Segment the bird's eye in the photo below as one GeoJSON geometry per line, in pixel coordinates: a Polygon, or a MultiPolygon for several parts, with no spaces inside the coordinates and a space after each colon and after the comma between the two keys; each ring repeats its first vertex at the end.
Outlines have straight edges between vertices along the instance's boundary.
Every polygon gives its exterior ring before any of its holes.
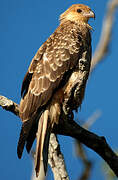
{"type": "Polygon", "coordinates": [[[77,9],[77,12],[80,13],[83,11],[81,9],[77,9]]]}

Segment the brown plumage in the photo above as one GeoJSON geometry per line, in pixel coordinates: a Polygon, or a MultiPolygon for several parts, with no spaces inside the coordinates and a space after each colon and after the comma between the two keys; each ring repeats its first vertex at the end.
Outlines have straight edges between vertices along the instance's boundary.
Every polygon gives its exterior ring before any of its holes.
{"type": "MultiPolygon", "coordinates": [[[[90,62],[91,58],[91,42],[90,31],[91,27],[88,23],[89,18],[94,18],[94,14],[89,7],[81,4],[72,5],[72,6],[60,16],[60,25],[56,30],[39,49],[32,61],[26,74],[23,82],[22,87],[21,93],[22,97],[20,104],[20,117],[23,123],[18,144],[17,152],[20,159],[25,145],[28,152],[30,152],[33,142],[37,135],[36,158],[36,165],[35,163],[36,175],[38,176],[40,168],[41,161],[43,161],[45,173],[47,168],[48,154],[49,139],[51,131],[53,127],[54,123],[58,123],[58,121],[61,111],[61,105],[63,101],[63,94],[64,88],[68,81],[70,76],[71,75],[79,60],[82,56],[82,53],[86,50],[89,55],[88,61],[90,62]]],[[[81,93],[82,95],[81,101],[82,101],[84,88],[81,93]]],[[[71,85],[65,88],[67,90],[71,85]]]]}

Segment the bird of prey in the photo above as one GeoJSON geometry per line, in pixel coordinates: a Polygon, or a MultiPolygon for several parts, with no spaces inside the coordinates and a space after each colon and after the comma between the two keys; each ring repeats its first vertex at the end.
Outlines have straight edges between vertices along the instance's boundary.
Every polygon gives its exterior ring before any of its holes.
{"type": "MultiPolygon", "coordinates": [[[[88,6],[81,4],[74,4],[69,8],[62,14],[60,16],[60,24],[55,31],[41,46],[32,60],[28,70],[25,76],[22,84],[21,95],[22,96],[20,104],[20,117],[22,121],[22,126],[19,140],[17,150],[18,157],[21,158],[24,147],[25,145],[28,153],[29,153],[35,138],[37,138],[36,153],[36,161],[35,165],[36,175],[38,176],[40,169],[41,161],[43,161],[44,169],[46,173],[48,158],[48,150],[50,134],[53,127],[54,123],[58,123],[59,118],[61,113],[61,106],[64,99],[64,88],[68,83],[69,79],[77,65],[79,61],[82,57],[83,52],[86,51],[88,55],[88,61],[90,66],[91,56],[91,37],[90,32],[92,28],[88,23],[89,18],[94,18],[95,16],[92,10],[88,6]]],[[[80,93],[81,97],[80,105],[82,103],[83,95],[83,89],[80,93]]]]}

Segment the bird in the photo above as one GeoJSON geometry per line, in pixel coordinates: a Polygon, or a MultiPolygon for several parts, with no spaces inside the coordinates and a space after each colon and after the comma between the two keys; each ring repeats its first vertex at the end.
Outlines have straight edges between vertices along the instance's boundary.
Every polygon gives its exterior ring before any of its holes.
{"type": "MultiPolygon", "coordinates": [[[[27,152],[29,153],[36,137],[37,141],[36,148],[36,153],[35,166],[36,176],[38,177],[40,170],[41,162],[43,162],[44,171],[47,172],[48,156],[49,138],[54,125],[54,124],[58,124],[61,112],[62,104],[64,100],[64,88],[65,86],[67,91],[67,85],[72,74],[82,56],[83,53],[86,49],[88,56],[87,61],[91,62],[91,33],[92,27],[88,23],[89,18],[95,18],[95,14],[87,5],[81,4],[74,4],[65,11],[65,12],[60,15],[60,23],[56,30],[50,36],[42,45],[38,50],[36,54],[33,58],[26,74],[23,81],[21,91],[21,99],[19,109],[19,115],[22,121],[22,125],[19,139],[17,148],[17,152],[18,158],[22,157],[24,147],[26,147],[27,152]]],[[[83,89],[81,95],[81,105],[83,98],[83,89]]]]}

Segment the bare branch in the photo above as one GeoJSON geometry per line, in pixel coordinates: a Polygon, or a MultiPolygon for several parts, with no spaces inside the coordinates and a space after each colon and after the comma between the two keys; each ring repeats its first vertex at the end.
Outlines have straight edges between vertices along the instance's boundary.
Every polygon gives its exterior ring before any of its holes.
{"type": "MultiPolygon", "coordinates": [[[[107,143],[104,137],[97,136],[97,135],[85,129],[80,126],[74,121],[68,117],[64,115],[63,118],[63,120],[61,119],[57,127],[55,124],[54,131],[57,135],[58,134],[69,136],[70,136],[76,139],[94,151],[102,157],[107,163],[116,175],[118,178],[118,157],[113,151],[107,143]]],[[[8,110],[12,112],[12,113],[16,114],[15,112],[15,108],[11,110],[8,110]]],[[[18,106],[17,104],[13,102],[17,109],[18,111],[18,106]]],[[[1,107],[4,104],[1,100],[0,103],[1,107]]],[[[6,100],[11,102],[12,101],[7,99],[6,100]]],[[[6,103],[6,110],[8,109],[6,103]]],[[[10,103],[8,102],[8,107],[10,103]]],[[[63,163],[63,159],[62,157],[62,161],[63,163]]],[[[59,158],[60,160],[60,155],[59,158]]],[[[51,156],[52,158],[52,155],[51,156]]]]}
{"type": "Polygon", "coordinates": [[[94,151],[104,159],[113,171],[118,178],[118,157],[113,151],[107,143],[104,137],[103,136],[99,136],[85,129],[80,126],[74,121],[71,118],[70,120],[65,117],[63,120],[61,120],[58,126],[55,126],[54,132],[63,135],[70,136],[76,139],[94,151]]]}
{"type": "MultiPolygon", "coordinates": [[[[60,148],[56,135],[52,133],[50,137],[49,150],[48,162],[49,164],[52,169],[52,170],[54,177],[55,180],[69,180],[68,174],[67,174],[64,160],[63,156],[60,150],[60,148]]],[[[44,180],[45,178],[44,170],[41,165],[40,173],[39,171],[39,175],[37,178],[35,173],[33,170],[33,173],[32,180],[44,180]]],[[[34,160],[35,158],[35,151],[32,151],[32,156],[34,160]]]]}
{"type": "Polygon", "coordinates": [[[101,36],[98,44],[93,57],[92,59],[91,66],[91,71],[93,71],[93,70],[99,62],[101,62],[106,54],[108,53],[108,49],[111,38],[112,28],[113,28],[114,16],[115,11],[118,6],[118,0],[112,0],[112,1],[110,0],[107,6],[107,9],[105,17],[103,21],[103,24],[101,36]]]}
{"type": "Polygon", "coordinates": [[[4,109],[13,113],[18,116],[19,116],[19,105],[14,102],[13,101],[8,99],[5,97],[0,95],[0,106],[4,109]]]}
{"type": "MultiPolygon", "coordinates": [[[[54,176],[56,180],[69,180],[66,170],[65,165],[64,159],[62,154],[60,150],[60,145],[59,147],[58,141],[56,137],[56,135],[52,134],[51,133],[49,148],[50,149],[49,152],[49,163],[52,169],[54,176]]],[[[3,96],[0,96],[0,106],[4,109],[11,112],[16,115],[19,116],[19,105],[14,102],[3,96]]],[[[44,173],[43,175],[44,170],[41,170],[39,174],[39,177],[37,178],[36,179],[35,175],[31,178],[38,180],[38,179],[43,180],[45,177],[44,173]]]]}
{"type": "Polygon", "coordinates": [[[57,138],[55,134],[51,134],[50,138],[49,151],[49,157],[48,161],[52,169],[54,177],[55,180],[69,180],[68,173],[67,175],[64,159],[62,153],[61,153],[59,144],[57,138]]]}
{"type": "Polygon", "coordinates": [[[85,164],[85,168],[82,175],[79,179],[80,180],[88,180],[90,176],[92,164],[90,161],[87,161],[85,164]]]}
{"type": "MultiPolygon", "coordinates": [[[[79,143],[81,142],[77,140],[75,145],[76,153],[78,158],[81,159],[82,162],[84,167],[83,171],[81,175],[82,176],[79,176],[78,180],[88,180],[90,176],[92,168],[92,163],[93,165],[92,161],[90,161],[88,157],[84,147],[82,143],[79,143]]],[[[96,110],[87,120],[82,126],[83,128],[88,129],[92,126],[95,121],[100,117],[101,113],[101,111],[100,110],[96,110]]],[[[79,123],[79,120],[78,121],[79,123]]]]}
{"type": "Polygon", "coordinates": [[[100,110],[96,110],[86,121],[83,125],[82,127],[86,129],[89,129],[93,124],[101,115],[101,111],[100,110]]]}
{"type": "Polygon", "coordinates": [[[82,180],[88,180],[90,176],[92,166],[92,162],[90,160],[89,161],[87,156],[85,150],[82,144],[77,140],[76,143],[76,151],[79,158],[81,159],[84,166],[84,169],[81,176],[77,179],[82,180]]]}

